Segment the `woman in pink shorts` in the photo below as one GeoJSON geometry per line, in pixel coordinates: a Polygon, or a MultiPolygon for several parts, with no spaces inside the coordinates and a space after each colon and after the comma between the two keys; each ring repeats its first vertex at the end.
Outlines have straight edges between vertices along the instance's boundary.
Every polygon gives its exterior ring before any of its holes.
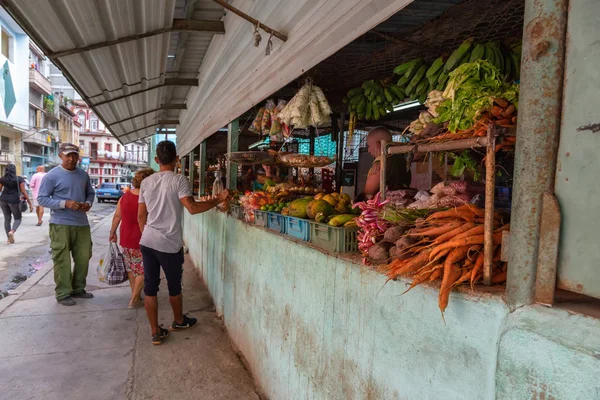
{"type": "Polygon", "coordinates": [[[120,239],[119,243],[122,248],[132,293],[129,305],[129,308],[134,308],[140,304],[140,299],[144,281],[144,271],[140,246],[141,233],[137,219],[138,209],[139,190],[142,180],[155,172],[150,167],[136,171],[132,182],[133,188],[125,193],[119,201],[113,218],[109,241],[113,242],[117,242],[117,236],[116,231],[120,224],[120,239]]]}

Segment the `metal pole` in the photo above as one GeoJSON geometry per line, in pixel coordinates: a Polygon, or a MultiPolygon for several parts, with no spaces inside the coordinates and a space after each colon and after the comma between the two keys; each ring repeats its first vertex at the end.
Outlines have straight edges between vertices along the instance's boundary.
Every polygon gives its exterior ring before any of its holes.
{"type": "Polygon", "coordinates": [[[343,157],[345,132],[344,125],[344,113],[341,113],[339,120],[338,119],[337,114],[333,114],[331,119],[332,131],[332,135],[336,134],[337,140],[336,147],[337,159],[335,173],[336,190],[339,192],[342,186],[343,157]],[[337,124],[341,121],[341,124],[337,124]]]}
{"type": "MultiPolygon", "coordinates": [[[[239,126],[239,120],[235,119],[229,123],[228,127],[227,140],[227,153],[238,151],[239,126]]],[[[228,160],[226,166],[227,164],[227,169],[226,186],[228,189],[235,190],[237,189],[237,179],[238,165],[237,163],[233,163],[228,160]]]]}
{"type": "Polygon", "coordinates": [[[514,171],[515,171],[512,204],[511,247],[510,245],[506,296],[509,307],[513,309],[533,303],[534,300],[543,192],[554,192],[554,179],[560,128],[567,19],[568,0],[525,0],[523,51],[521,67],[521,79],[519,116],[517,126],[517,138],[514,171]]]}
{"type": "Polygon", "coordinates": [[[206,166],[207,159],[206,158],[206,141],[202,141],[199,146],[199,156],[198,154],[199,164],[198,170],[199,178],[199,196],[204,196],[205,194],[206,166]]]}
{"type": "Polygon", "coordinates": [[[380,173],[380,198],[382,201],[385,200],[386,183],[387,167],[388,144],[386,140],[381,140],[381,150],[380,173]]]}
{"type": "Polygon", "coordinates": [[[484,226],[484,258],[483,277],[485,285],[491,285],[494,246],[493,241],[494,219],[495,174],[495,135],[493,127],[488,125],[488,136],[487,134],[488,144],[486,150],[485,166],[486,170],[485,191],[485,203],[484,226]]]}
{"type": "Polygon", "coordinates": [[[231,11],[235,14],[246,20],[251,23],[255,26],[257,26],[262,29],[266,32],[271,34],[284,42],[288,41],[287,40],[287,36],[261,23],[261,22],[227,3],[225,0],[212,0],[216,3],[220,5],[226,9],[231,11]]]}
{"type": "Polygon", "coordinates": [[[192,189],[192,193],[193,191],[194,181],[195,177],[194,170],[194,164],[195,154],[196,150],[194,148],[189,154],[189,163],[188,167],[189,173],[189,178],[190,186],[192,189]]]}
{"type": "MultiPolygon", "coordinates": [[[[315,144],[316,128],[311,126],[309,128],[309,155],[314,156],[315,148],[315,144]]],[[[309,168],[309,173],[311,177],[314,175],[314,168],[309,168]]]]}

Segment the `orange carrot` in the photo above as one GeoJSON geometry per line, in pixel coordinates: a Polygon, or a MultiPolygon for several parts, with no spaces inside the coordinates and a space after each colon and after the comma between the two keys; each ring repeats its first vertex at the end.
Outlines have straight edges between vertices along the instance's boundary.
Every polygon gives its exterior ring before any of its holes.
{"type": "Polygon", "coordinates": [[[461,270],[462,274],[453,284],[452,287],[455,287],[463,283],[468,281],[470,277],[471,271],[465,268],[466,269],[461,270]]]}
{"type": "Polygon", "coordinates": [[[410,236],[436,236],[441,235],[455,229],[456,228],[462,223],[459,222],[454,222],[456,223],[452,223],[431,229],[423,231],[417,232],[419,233],[413,234],[412,232],[407,235],[410,236]]]}
{"type": "Polygon", "coordinates": [[[484,225],[478,225],[469,230],[462,233],[454,237],[454,239],[459,239],[465,237],[473,236],[478,235],[482,235],[484,232],[484,225]]]}
{"type": "Polygon", "coordinates": [[[463,224],[455,229],[448,232],[444,234],[439,236],[434,242],[434,244],[441,243],[442,243],[452,238],[454,238],[467,231],[468,231],[476,225],[472,222],[468,222],[463,224]]]}
{"type": "Polygon", "coordinates": [[[475,282],[475,280],[476,276],[480,273],[483,267],[484,261],[484,254],[480,253],[475,263],[474,267],[471,271],[470,282],[472,290],[475,282]]]}
{"type": "Polygon", "coordinates": [[[432,268],[428,267],[424,268],[417,274],[415,276],[409,288],[404,292],[401,294],[403,295],[409,291],[416,286],[428,280],[432,274],[435,268],[435,266],[432,268]]]}
{"type": "MultiPolygon", "coordinates": [[[[433,259],[437,254],[443,250],[450,248],[454,248],[473,245],[478,244],[484,244],[484,235],[478,235],[476,236],[466,237],[458,239],[454,239],[447,242],[439,245],[433,250],[430,255],[430,259],[433,259]]],[[[493,235],[493,240],[494,244],[500,244],[502,238],[501,233],[497,233],[493,235]]]]}
{"type": "Polygon", "coordinates": [[[510,224],[506,224],[499,228],[494,231],[494,233],[499,233],[505,231],[510,231],[510,224]]]}
{"type": "Polygon", "coordinates": [[[439,252],[435,257],[433,261],[436,261],[440,259],[449,254],[452,250],[450,247],[439,252]]]}
{"type": "Polygon", "coordinates": [[[499,283],[503,283],[506,281],[507,275],[507,271],[502,271],[497,274],[492,276],[491,283],[495,284],[499,283]]]}
{"type": "Polygon", "coordinates": [[[438,299],[438,304],[443,316],[443,314],[448,304],[450,292],[451,292],[453,283],[460,278],[461,274],[461,270],[454,264],[450,264],[448,268],[444,267],[444,271],[438,299]]]}
{"type": "Polygon", "coordinates": [[[428,250],[424,250],[415,257],[411,259],[411,261],[407,263],[403,266],[397,272],[397,276],[406,275],[410,273],[413,273],[417,271],[422,267],[426,265],[431,249],[426,249],[428,250]]]}
{"type": "Polygon", "coordinates": [[[502,114],[503,117],[507,117],[512,116],[515,110],[515,106],[511,104],[506,108],[502,114]]]}
{"type": "Polygon", "coordinates": [[[430,277],[429,278],[428,282],[432,282],[440,278],[443,272],[443,268],[439,265],[434,269],[430,277]]]}
{"type": "Polygon", "coordinates": [[[498,246],[496,250],[495,251],[492,262],[496,263],[501,261],[501,246],[498,246]]]}
{"type": "Polygon", "coordinates": [[[506,100],[499,98],[493,98],[492,101],[502,108],[506,108],[510,105],[509,104],[506,100]]]}

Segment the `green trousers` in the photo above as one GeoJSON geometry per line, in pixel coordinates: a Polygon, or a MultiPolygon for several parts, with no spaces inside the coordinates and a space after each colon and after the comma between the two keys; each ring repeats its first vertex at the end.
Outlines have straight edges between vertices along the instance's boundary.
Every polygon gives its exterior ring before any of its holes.
{"type": "Polygon", "coordinates": [[[50,235],[52,255],[54,267],[55,293],[57,301],[73,294],[78,294],[85,291],[86,283],[86,278],[88,273],[89,261],[92,255],[92,244],[90,226],[75,226],[50,224],[50,235]],[[71,256],[74,263],[74,268],[71,267],[71,256]]]}

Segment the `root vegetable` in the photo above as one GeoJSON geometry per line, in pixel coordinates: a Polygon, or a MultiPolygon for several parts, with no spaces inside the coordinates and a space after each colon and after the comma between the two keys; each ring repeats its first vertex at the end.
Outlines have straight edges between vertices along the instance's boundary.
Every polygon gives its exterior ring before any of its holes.
{"type": "Polygon", "coordinates": [[[436,236],[444,234],[453,230],[461,226],[461,222],[454,222],[443,226],[430,229],[416,233],[410,233],[407,235],[420,236],[436,236]]]}
{"type": "Polygon", "coordinates": [[[387,263],[389,256],[389,250],[394,244],[387,242],[381,242],[370,247],[368,251],[369,258],[376,263],[387,263]]]}
{"type": "Polygon", "coordinates": [[[440,236],[434,241],[434,244],[441,243],[445,242],[453,238],[456,238],[458,235],[468,231],[472,229],[475,225],[474,223],[468,222],[467,223],[461,224],[459,227],[440,236]]]}
{"type": "Polygon", "coordinates": [[[479,253],[478,257],[472,270],[471,269],[470,282],[471,288],[473,289],[477,276],[480,274],[483,268],[484,260],[484,255],[483,253],[479,253]]]}
{"type": "Polygon", "coordinates": [[[400,226],[394,226],[392,227],[387,229],[384,233],[384,241],[391,242],[396,242],[400,239],[401,239],[404,234],[406,230],[404,227],[400,226]]]}
{"type": "Polygon", "coordinates": [[[443,272],[443,269],[441,265],[438,265],[433,271],[429,278],[428,282],[432,282],[440,278],[443,272]]]}
{"type": "Polygon", "coordinates": [[[506,270],[500,272],[495,275],[492,276],[491,283],[496,284],[505,282],[507,277],[507,272],[506,270]]]}
{"type": "Polygon", "coordinates": [[[438,304],[443,316],[443,314],[448,304],[450,292],[451,292],[453,284],[461,277],[461,271],[455,264],[451,264],[447,269],[444,265],[444,271],[442,281],[438,298],[438,304]]]}
{"type": "MultiPolygon", "coordinates": [[[[440,252],[446,249],[449,249],[477,244],[484,244],[484,235],[478,235],[476,236],[466,237],[459,239],[455,239],[439,245],[432,251],[430,257],[433,258],[440,252]]],[[[493,240],[494,244],[501,244],[501,233],[497,233],[493,235],[493,240]]]]}
{"type": "Polygon", "coordinates": [[[426,249],[420,253],[403,266],[400,270],[397,271],[397,276],[406,275],[417,271],[424,266],[425,266],[428,261],[429,253],[430,255],[430,250],[426,249]]]}
{"type": "Polygon", "coordinates": [[[484,234],[484,225],[478,225],[460,234],[455,236],[454,239],[460,239],[460,238],[484,234]]]}

